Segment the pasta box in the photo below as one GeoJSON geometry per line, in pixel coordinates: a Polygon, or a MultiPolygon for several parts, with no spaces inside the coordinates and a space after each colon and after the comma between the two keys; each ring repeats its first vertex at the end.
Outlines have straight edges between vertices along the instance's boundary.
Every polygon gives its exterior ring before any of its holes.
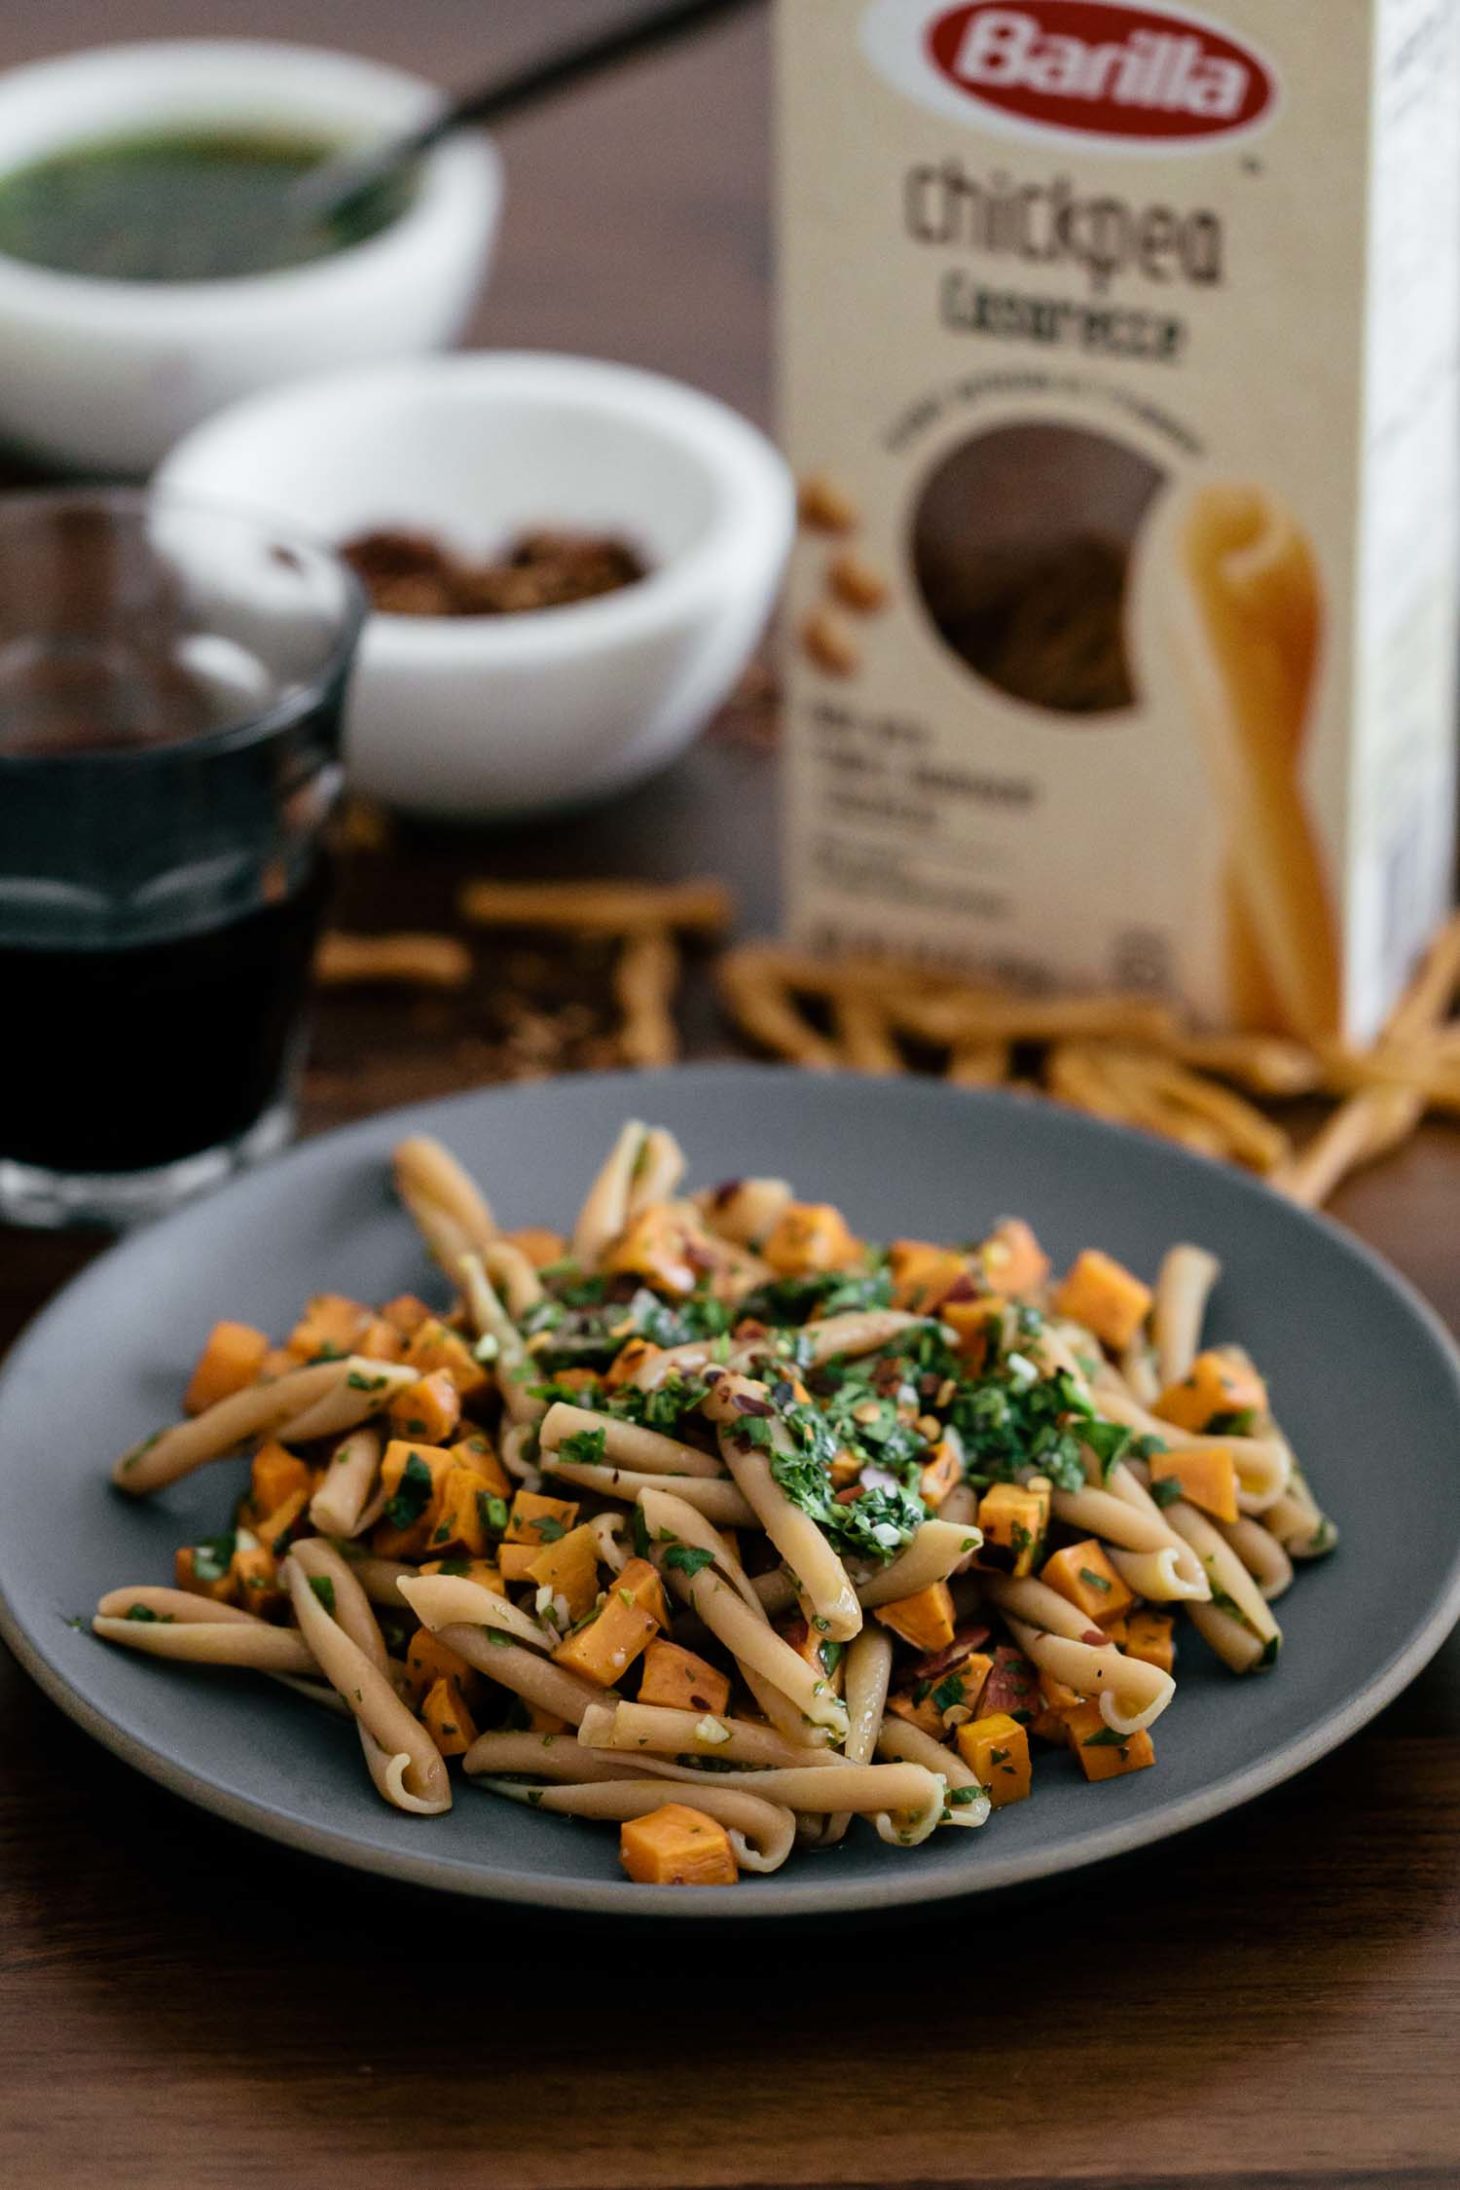
{"type": "Polygon", "coordinates": [[[1453,855],[1460,315],[1460,9],[1446,0],[1221,0],[1201,13],[1161,0],[778,0],[782,416],[803,499],[789,629],[786,845],[790,926],[814,949],[905,952],[1030,986],[1115,986],[1179,1000],[1204,1022],[1367,1039],[1381,1023],[1449,898],[1453,855]]]}

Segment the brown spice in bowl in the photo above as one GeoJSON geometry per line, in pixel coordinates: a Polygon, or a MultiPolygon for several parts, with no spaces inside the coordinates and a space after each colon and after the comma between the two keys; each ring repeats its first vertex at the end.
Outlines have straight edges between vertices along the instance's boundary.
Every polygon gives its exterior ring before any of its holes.
{"type": "Polygon", "coordinates": [[[539,529],[521,533],[499,558],[476,562],[461,557],[432,535],[401,529],[377,529],[343,542],[339,552],[361,579],[375,609],[394,615],[469,617],[522,613],[587,601],[634,585],[648,574],[648,565],[634,548],[619,537],[539,529]]]}

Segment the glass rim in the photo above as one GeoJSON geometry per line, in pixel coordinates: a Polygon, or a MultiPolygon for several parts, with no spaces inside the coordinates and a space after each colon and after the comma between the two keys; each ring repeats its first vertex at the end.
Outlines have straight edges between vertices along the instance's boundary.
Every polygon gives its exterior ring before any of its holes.
{"type": "Polygon", "coordinates": [[[275,518],[262,508],[229,504],[149,485],[63,485],[0,490],[0,532],[9,518],[72,507],[143,517],[152,508],[175,509],[275,537],[275,544],[303,551],[334,569],[342,585],[340,627],[322,664],[305,680],[268,706],[230,723],[164,744],[53,754],[0,753],[0,777],[32,773],[165,766],[182,758],[225,752],[269,741],[309,711],[347,672],[371,607],[362,581],[333,544],[315,537],[289,519],[275,518]]]}

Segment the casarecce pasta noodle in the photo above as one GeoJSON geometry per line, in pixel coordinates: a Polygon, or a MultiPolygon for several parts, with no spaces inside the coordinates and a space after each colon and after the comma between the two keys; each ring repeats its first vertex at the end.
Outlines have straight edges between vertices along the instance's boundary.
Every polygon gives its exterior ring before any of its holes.
{"type": "Polygon", "coordinates": [[[550,1813],[617,1825],[624,1868],[635,1881],[725,1885],[870,1831],[893,1849],[985,1823],[1050,1774],[1116,1779],[1155,1763],[1152,1729],[1175,1696],[1176,1621],[1184,1616],[1235,1673],[1272,1668],[1282,1640],[1273,1606],[1304,1559],[1336,1541],[1272,1413],[1261,1373],[1239,1345],[1203,1345],[1202,1322],[1220,1270],[1203,1249],[1176,1244],[1150,1283],[1092,1247],[1057,1281],[1033,1232],[1015,1218],[964,1244],[860,1239],[840,1211],[769,1177],[683,1194],[684,1159],[671,1134],[628,1122],[568,1231],[506,1231],[455,1157],[419,1137],[396,1152],[396,1181],[451,1294],[439,1308],[409,1293],[375,1307],[338,1293],[315,1297],[280,1343],[241,1322],[216,1324],[188,1382],[183,1419],[123,1455],[112,1480],[143,1497],[216,1460],[248,1456],[248,1487],[221,1534],[178,1549],[172,1582],[109,1590],[93,1623],[103,1640],[164,1658],[264,1674],[354,1720],[365,1770],[383,1801],[424,1818],[450,1809],[462,1782],[550,1813]]]}

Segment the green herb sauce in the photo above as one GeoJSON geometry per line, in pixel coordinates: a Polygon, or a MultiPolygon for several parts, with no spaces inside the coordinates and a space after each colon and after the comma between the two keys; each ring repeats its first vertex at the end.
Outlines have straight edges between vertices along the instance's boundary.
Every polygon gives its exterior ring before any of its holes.
{"type": "Polygon", "coordinates": [[[277,130],[194,127],[70,145],[0,177],[0,254],[60,272],[98,278],[149,283],[231,279],[266,273],[319,260],[376,235],[403,211],[412,190],[410,180],[379,186],[330,220],[297,219],[288,208],[289,187],[339,148],[332,142],[277,130]]]}

